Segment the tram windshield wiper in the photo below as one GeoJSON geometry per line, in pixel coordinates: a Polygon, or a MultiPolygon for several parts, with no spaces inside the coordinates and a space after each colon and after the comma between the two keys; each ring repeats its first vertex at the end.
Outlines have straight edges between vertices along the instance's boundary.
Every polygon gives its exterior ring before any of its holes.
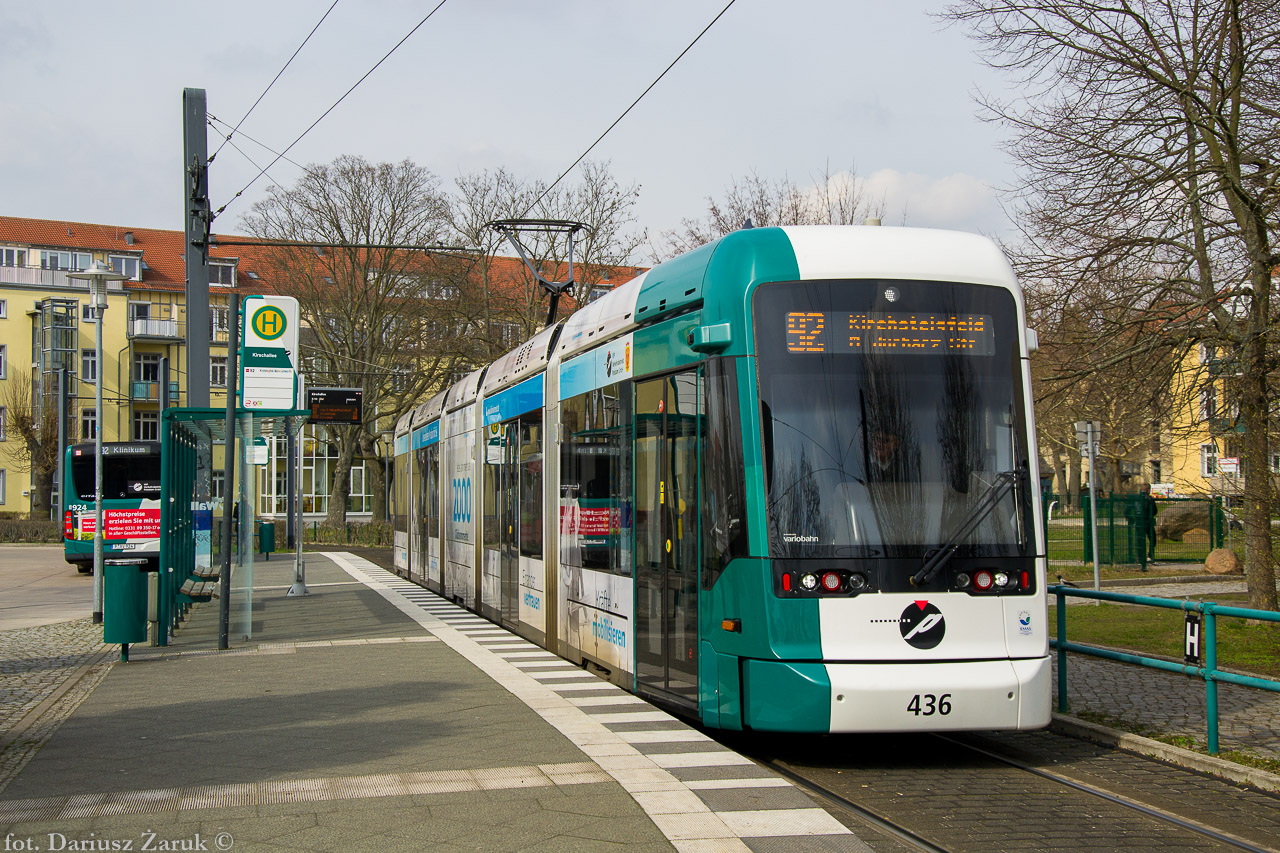
{"type": "Polygon", "coordinates": [[[910,579],[911,585],[920,586],[929,582],[937,574],[958,548],[961,541],[968,537],[986,517],[991,514],[1007,492],[1012,489],[1017,482],[1025,473],[1025,465],[1017,468],[999,473],[973,509],[948,539],[936,548],[927,551],[924,564],[910,579]]]}

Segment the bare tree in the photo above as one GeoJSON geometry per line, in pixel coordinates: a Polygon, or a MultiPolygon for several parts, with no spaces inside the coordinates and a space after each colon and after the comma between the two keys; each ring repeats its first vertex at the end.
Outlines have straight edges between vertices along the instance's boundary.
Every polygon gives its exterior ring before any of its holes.
{"type": "Polygon", "coordinates": [[[16,372],[6,384],[4,400],[6,422],[2,424],[3,430],[14,434],[9,441],[3,444],[3,452],[15,469],[31,474],[31,509],[33,516],[48,517],[52,502],[53,480],[57,470],[60,449],[58,443],[58,406],[52,383],[41,398],[28,373],[16,372]]]}
{"type": "Polygon", "coordinates": [[[1238,361],[1243,448],[1246,567],[1251,607],[1275,610],[1277,603],[1270,519],[1274,489],[1269,473],[1269,382],[1275,363],[1272,271],[1280,261],[1274,247],[1280,183],[1280,5],[1274,0],[965,0],[950,8],[948,16],[971,27],[992,66],[1007,72],[1022,94],[1010,100],[985,99],[989,117],[1011,129],[1008,150],[1021,168],[1021,182],[1010,191],[1024,240],[1017,250],[1024,279],[1065,304],[1101,295],[1104,305],[1129,307],[1115,321],[1103,310],[1096,340],[1129,340],[1132,352],[1182,352],[1195,341],[1213,344],[1238,361]]]}
{"type": "Polygon", "coordinates": [[[408,162],[372,164],[358,157],[343,155],[329,164],[310,166],[293,188],[273,187],[266,198],[255,204],[243,223],[252,235],[265,239],[330,243],[328,248],[271,247],[262,251],[276,291],[298,298],[304,328],[301,340],[303,365],[313,384],[363,388],[364,425],[329,427],[328,435],[337,447],[337,464],[328,504],[326,523],[344,523],[350,486],[349,475],[356,454],[363,455],[373,480],[374,518],[386,518],[384,461],[373,449],[373,439],[429,390],[441,384],[465,355],[456,319],[460,296],[456,282],[465,275],[470,261],[396,248],[359,248],[363,246],[435,246],[446,233],[446,201],[432,172],[408,162]]]}
{"type": "Polygon", "coordinates": [[[650,247],[656,261],[688,251],[744,226],[748,219],[755,227],[825,224],[859,224],[869,217],[878,217],[883,214],[884,199],[869,198],[863,183],[852,166],[846,171],[832,172],[829,162],[805,187],[786,177],[772,181],[752,171],[748,176],[732,180],[722,199],[708,197],[706,215],[697,219],[683,219],[681,228],[662,232],[662,245],[650,247]]]}

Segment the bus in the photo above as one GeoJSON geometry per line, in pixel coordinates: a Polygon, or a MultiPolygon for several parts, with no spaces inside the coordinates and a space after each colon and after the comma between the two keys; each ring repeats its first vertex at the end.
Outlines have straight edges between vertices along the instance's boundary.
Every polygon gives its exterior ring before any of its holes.
{"type": "MultiPolygon", "coordinates": [[[[102,500],[104,523],[103,559],[140,558],[158,564],[159,555],[161,496],[161,454],[159,442],[136,441],[104,443],[102,500]]],[[[95,525],[95,443],[85,442],[68,447],[63,471],[64,519],[64,555],[67,562],[76,566],[81,573],[92,573],[95,525]]]]}

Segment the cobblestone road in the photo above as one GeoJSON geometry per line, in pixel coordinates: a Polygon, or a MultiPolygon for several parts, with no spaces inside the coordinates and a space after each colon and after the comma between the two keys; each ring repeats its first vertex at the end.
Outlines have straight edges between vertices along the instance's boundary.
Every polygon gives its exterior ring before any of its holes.
{"type": "Polygon", "coordinates": [[[87,619],[0,632],[0,793],[41,746],[109,671],[113,661],[102,641],[102,627],[87,619]]]}

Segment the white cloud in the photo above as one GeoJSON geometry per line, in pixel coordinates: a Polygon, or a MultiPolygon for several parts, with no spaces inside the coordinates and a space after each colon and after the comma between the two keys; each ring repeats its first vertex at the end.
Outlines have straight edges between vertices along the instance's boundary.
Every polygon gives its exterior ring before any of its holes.
{"type": "Polygon", "coordinates": [[[863,180],[868,197],[875,199],[884,198],[885,224],[905,224],[910,226],[944,228],[978,232],[993,235],[1009,229],[1009,223],[998,202],[995,190],[989,183],[964,173],[936,177],[914,172],[903,172],[893,169],[879,169],[863,180]]]}

